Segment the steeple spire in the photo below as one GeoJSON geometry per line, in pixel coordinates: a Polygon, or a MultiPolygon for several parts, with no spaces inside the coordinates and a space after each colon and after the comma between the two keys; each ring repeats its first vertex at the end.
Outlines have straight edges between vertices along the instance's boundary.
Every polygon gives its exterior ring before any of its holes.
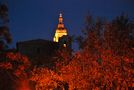
{"type": "Polygon", "coordinates": [[[63,23],[62,13],[60,13],[59,16],[59,23],[63,23]]]}
{"type": "Polygon", "coordinates": [[[58,26],[56,30],[55,35],[53,40],[54,42],[58,42],[60,40],[58,39],[65,35],[67,35],[67,31],[65,27],[64,26],[63,19],[62,15],[63,16],[61,12],[59,15],[59,21],[58,26]]]}
{"type": "Polygon", "coordinates": [[[58,28],[60,29],[64,29],[63,19],[62,14],[61,12],[59,15],[59,19],[58,28]]]}
{"type": "Polygon", "coordinates": [[[60,17],[62,17],[62,13],[60,13],[60,17]]]}

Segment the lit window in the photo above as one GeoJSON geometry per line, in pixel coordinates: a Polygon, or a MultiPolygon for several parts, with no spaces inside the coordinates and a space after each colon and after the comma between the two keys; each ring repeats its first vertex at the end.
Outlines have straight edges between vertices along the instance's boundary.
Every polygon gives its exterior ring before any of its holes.
{"type": "Polygon", "coordinates": [[[63,47],[66,47],[66,44],[63,44],[63,47]]]}

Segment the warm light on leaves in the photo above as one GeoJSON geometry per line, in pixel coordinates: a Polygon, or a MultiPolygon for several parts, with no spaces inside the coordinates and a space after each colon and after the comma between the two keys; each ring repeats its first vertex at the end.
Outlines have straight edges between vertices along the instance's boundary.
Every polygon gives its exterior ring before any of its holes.
{"type": "MultiPolygon", "coordinates": [[[[19,53],[8,52],[6,53],[1,57],[4,58],[4,61],[0,62],[0,68],[1,72],[0,72],[1,73],[4,71],[6,71],[9,76],[10,77],[7,77],[11,79],[10,83],[12,80],[12,84],[11,88],[13,88],[15,90],[30,90],[29,82],[28,73],[26,71],[30,66],[30,62],[28,58],[27,57],[22,55],[19,53]]],[[[1,77],[6,77],[7,79],[6,74],[6,73],[4,74],[6,75],[1,77]]]]}
{"type": "Polygon", "coordinates": [[[57,87],[62,85],[63,80],[62,77],[61,77],[56,73],[46,68],[41,67],[39,68],[34,68],[32,74],[31,80],[36,82],[36,87],[35,85],[36,89],[37,90],[45,90],[50,89],[48,90],[52,89],[57,88],[57,87]]]}

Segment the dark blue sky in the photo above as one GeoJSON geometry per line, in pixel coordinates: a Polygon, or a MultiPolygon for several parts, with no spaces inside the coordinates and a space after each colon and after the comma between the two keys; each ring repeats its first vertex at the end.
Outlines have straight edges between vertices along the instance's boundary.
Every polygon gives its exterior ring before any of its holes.
{"type": "Polygon", "coordinates": [[[52,40],[53,36],[55,30],[54,29],[57,25],[58,21],[58,17],[60,12],[63,12],[64,21],[65,25],[67,28],[70,35],[78,35],[80,34],[84,24],[84,19],[88,12],[88,11],[94,16],[98,16],[105,17],[109,19],[121,14],[123,12],[127,13],[129,17],[134,17],[134,0],[8,0],[9,7],[10,29],[11,32],[13,37],[13,44],[14,46],[17,41],[21,41],[35,39],[41,38],[44,39],[52,40]]]}

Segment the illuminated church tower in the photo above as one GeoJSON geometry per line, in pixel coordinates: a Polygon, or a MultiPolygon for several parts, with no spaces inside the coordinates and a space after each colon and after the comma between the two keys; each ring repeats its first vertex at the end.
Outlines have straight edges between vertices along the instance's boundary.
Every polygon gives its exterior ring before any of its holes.
{"type": "Polygon", "coordinates": [[[59,42],[59,39],[64,36],[67,36],[67,30],[64,26],[62,15],[61,12],[59,16],[59,21],[58,26],[55,33],[53,40],[55,42],[59,42]]]}

